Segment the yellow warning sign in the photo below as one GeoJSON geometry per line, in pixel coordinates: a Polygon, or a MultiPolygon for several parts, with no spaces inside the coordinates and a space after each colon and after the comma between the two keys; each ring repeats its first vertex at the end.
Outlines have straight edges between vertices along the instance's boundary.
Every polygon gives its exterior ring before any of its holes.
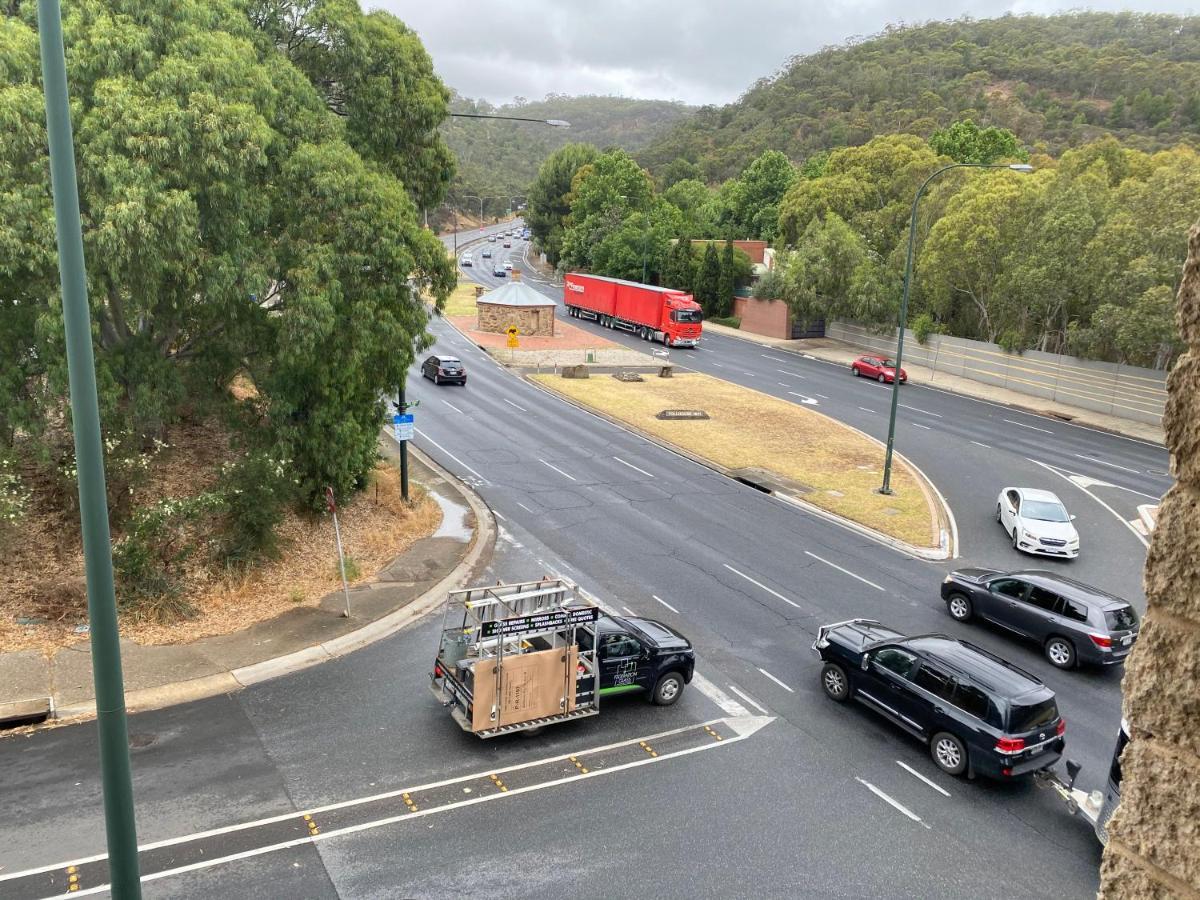
{"type": "Polygon", "coordinates": [[[514,349],[519,347],[519,339],[518,341],[519,329],[515,326],[510,326],[507,330],[508,339],[507,344],[508,348],[514,349]]]}

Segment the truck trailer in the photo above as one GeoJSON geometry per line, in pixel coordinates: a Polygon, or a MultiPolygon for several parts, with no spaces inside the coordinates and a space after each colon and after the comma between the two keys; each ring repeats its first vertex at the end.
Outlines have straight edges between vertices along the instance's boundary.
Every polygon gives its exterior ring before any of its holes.
{"type": "Polygon", "coordinates": [[[701,308],[691,295],[681,291],[607,277],[568,272],[564,280],[564,303],[569,316],[594,320],[607,327],[630,331],[645,340],[660,342],[670,347],[697,347],[703,330],[701,308]]]}

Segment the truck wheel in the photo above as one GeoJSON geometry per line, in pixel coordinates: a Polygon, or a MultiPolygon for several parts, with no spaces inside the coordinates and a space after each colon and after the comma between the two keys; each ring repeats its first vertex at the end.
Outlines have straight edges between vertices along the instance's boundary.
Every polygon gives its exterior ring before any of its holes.
{"type": "Polygon", "coordinates": [[[822,686],[827,696],[839,703],[844,702],[849,698],[850,694],[848,677],[844,669],[835,663],[827,663],[822,667],[821,678],[822,686]]]}
{"type": "Polygon", "coordinates": [[[652,692],[651,699],[655,705],[664,706],[673,705],[680,697],[684,688],[684,682],[680,674],[676,672],[669,672],[661,677],[652,692]]]}

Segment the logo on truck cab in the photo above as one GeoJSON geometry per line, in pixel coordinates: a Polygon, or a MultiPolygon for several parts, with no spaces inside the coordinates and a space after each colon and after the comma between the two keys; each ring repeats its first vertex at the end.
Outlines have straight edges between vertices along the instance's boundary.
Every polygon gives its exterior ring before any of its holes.
{"type": "Polygon", "coordinates": [[[571,291],[579,293],[584,293],[585,289],[583,286],[572,282],[566,282],[566,288],[571,291]]]}

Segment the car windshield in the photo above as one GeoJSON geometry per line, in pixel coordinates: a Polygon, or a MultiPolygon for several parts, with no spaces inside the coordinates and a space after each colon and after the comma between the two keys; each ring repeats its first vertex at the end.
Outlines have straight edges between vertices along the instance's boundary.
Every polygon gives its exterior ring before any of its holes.
{"type": "Polygon", "coordinates": [[[1110,630],[1131,630],[1137,627],[1137,617],[1132,607],[1127,606],[1105,611],[1105,620],[1107,625],[1110,630]]]}
{"type": "Polygon", "coordinates": [[[456,366],[461,365],[460,360],[455,358],[443,357],[440,360],[440,364],[443,366],[456,366]]]}
{"type": "Polygon", "coordinates": [[[1044,501],[1025,500],[1021,505],[1020,513],[1023,518],[1052,522],[1069,522],[1069,516],[1063,506],[1059,503],[1044,501]]]}
{"type": "Polygon", "coordinates": [[[895,366],[895,361],[891,359],[881,359],[881,365],[885,367],[894,368],[895,366]]]}
{"type": "Polygon", "coordinates": [[[1054,722],[1059,717],[1054,699],[1049,699],[1033,705],[1015,705],[1010,708],[1008,732],[1016,734],[1027,732],[1046,726],[1054,722]]]}
{"type": "Polygon", "coordinates": [[[673,311],[672,316],[673,321],[681,323],[697,323],[702,321],[702,314],[700,310],[681,309],[673,311]]]}

